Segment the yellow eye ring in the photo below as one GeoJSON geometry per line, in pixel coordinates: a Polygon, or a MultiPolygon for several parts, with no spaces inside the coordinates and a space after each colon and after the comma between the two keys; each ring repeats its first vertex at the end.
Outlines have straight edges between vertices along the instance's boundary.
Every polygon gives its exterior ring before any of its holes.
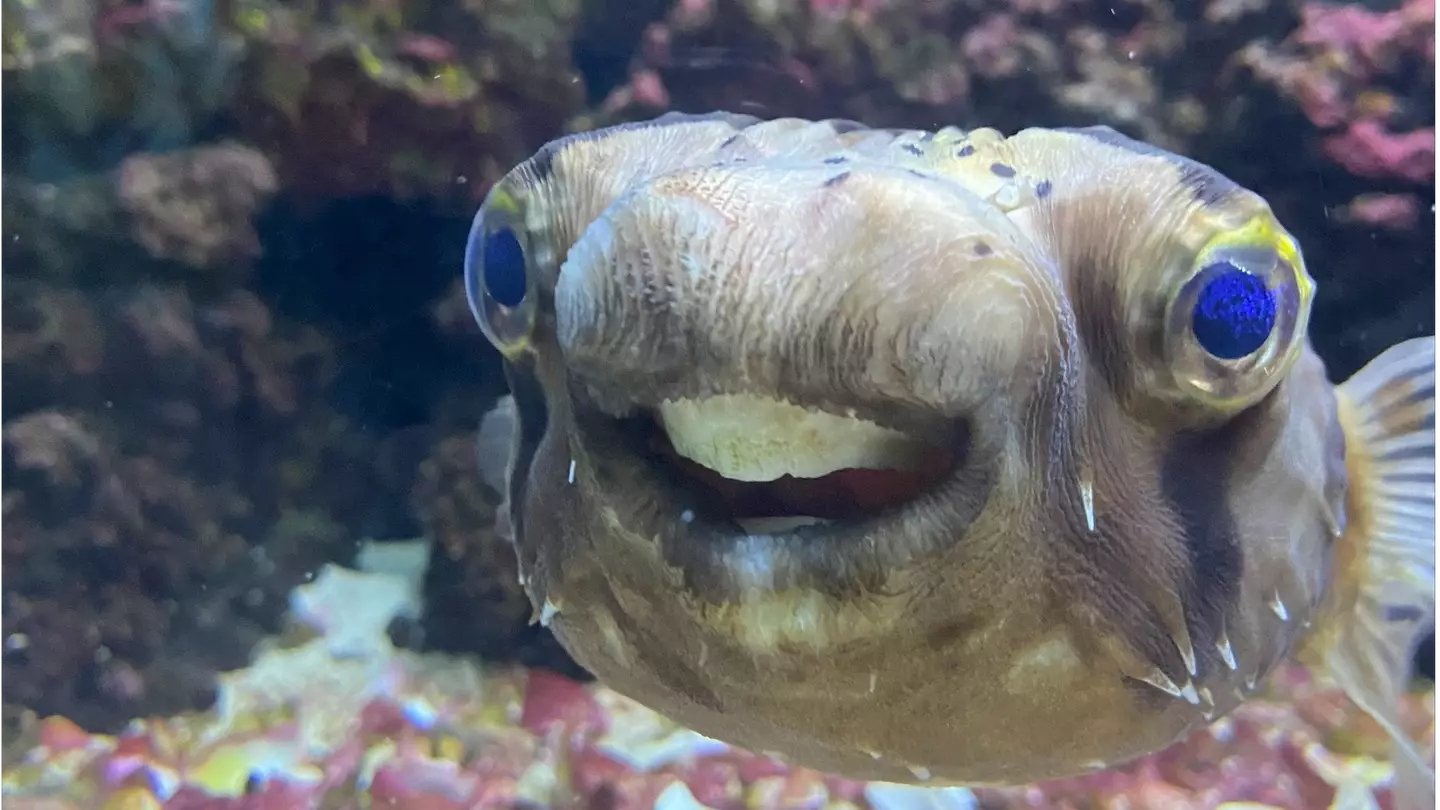
{"type": "Polygon", "coordinates": [[[504,355],[511,358],[527,349],[536,314],[533,276],[531,272],[523,209],[519,200],[504,187],[503,183],[494,187],[475,216],[468,239],[464,262],[464,284],[471,311],[485,336],[504,355]]]}
{"type": "Polygon", "coordinates": [[[1165,317],[1165,358],[1180,392],[1212,409],[1231,414],[1255,403],[1273,389],[1293,361],[1303,341],[1315,289],[1294,240],[1268,214],[1216,235],[1197,253],[1190,276],[1169,301],[1165,317]]]}

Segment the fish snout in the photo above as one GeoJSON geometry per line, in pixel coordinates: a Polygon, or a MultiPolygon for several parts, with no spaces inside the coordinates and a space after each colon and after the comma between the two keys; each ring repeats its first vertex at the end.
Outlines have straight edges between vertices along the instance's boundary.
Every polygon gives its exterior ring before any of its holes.
{"type": "Polygon", "coordinates": [[[557,340],[569,371],[599,392],[643,406],[735,394],[769,398],[815,409],[886,419],[948,420],[1017,407],[1056,365],[1072,318],[1052,264],[1003,214],[962,188],[891,166],[818,165],[790,168],[740,166],[699,170],[657,178],[627,193],[590,224],[567,254],[555,291],[557,340]]]}

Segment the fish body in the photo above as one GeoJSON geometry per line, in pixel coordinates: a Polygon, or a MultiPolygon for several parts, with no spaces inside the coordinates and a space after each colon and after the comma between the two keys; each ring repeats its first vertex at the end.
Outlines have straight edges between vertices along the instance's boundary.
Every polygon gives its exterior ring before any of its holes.
{"type": "Polygon", "coordinates": [[[1207,167],[1102,128],[916,131],[722,114],[678,115],[567,137],[546,146],[495,185],[474,221],[466,263],[467,292],[484,332],[504,356],[513,397],[488,419],[483,467],[504,466],[505,514],[536,616],[602,682],[712,737],[852,778],[975,785],[1019,784],[1102,768],[1161,749],[1232,710],[1294,656],[1329,674],[1395,736],[1402,806],[1434,799],[1431,766],[1394,722],[1414,646],[1434,620],[1434,337],[1396,345],[1343,385],[1333,385],[1305,335],[1314,287],[1299,246],[1261,198],[1207,167]]]}

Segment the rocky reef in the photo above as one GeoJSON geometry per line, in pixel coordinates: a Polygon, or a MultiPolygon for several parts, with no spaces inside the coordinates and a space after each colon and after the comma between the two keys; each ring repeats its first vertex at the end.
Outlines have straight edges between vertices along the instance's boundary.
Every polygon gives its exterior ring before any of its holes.
{"type": "MultiPolygon", "coordinates": [[[[1301,241],[1319,285],[1314,341],[1338,378],[1400,338],[1434,332],[1434,0],[1320,3],[1309,0],[634,0],[464,0],[457,2],[214,0],[3,0],[4,196],[3,615],[6,730],[29,729],[45,750],[111,773],[119,750],[162,748],[226,693],[226,679],[283,627],[292,590],[329,563],[350,564],[366,538],[424,536],[432,545],[422,613],[398,616],[387,629],[404,650],[384,653],[423,690],[417,655],[446,651],[581,674],[529,618],[509,553],[490,528],[498,495],[480,477],[473,451],[474,426],[504,385],[466,309],[456,278],[468,219],[493,180],[544,142],[562,133],[677,109],[856,118],[878,126],[1106,124],[1209,163],[1267,197],[1301,241]]],[[[1214,774],[1253,767],[1298,780],[1264,801],[1295,807],[1334,793],[1307,748],[1325,728],[1357,723],[1329,697],[1309,696],[1298,713],[1263,704],[1174,757],[1149,759],[1115,781],[1114,794],[1212,789],[1170,772],[1203,760],[1214,774]]],[[[699,803],[864,804],[864,790],[727,754],[708,777],[620,770],[565,795],[699,803]]],[[[444,736],[400,717],[391,693],[355,707],[371,743],[388,740],[422,775],[441,771],[474,787],[491,764],[467,743],[455,764],[444,736]]],[[[636,712],[602,690],[466,663],[489,708],[445,720],[454,736],[476,717],[524,715],[530,689],[561,689],[558,713],[636,712]]],[[[534,724],[517,744],[534,760],[505,759],[514,792],[529,764],[574,753],[534,724]]],[[[364,746],[306,761],[329,789],[360,774],[364,746]]],[[[1251,796],[1230,781],[1205,796],[1251,796]]],[[[1051,792],[993,800],[1045,804],[1051,792]]],[[[1098,777],[1074,789],[1096,796],[1098,777]]],[[[135,787],[122,777],[106,796],[135,787]]]]}

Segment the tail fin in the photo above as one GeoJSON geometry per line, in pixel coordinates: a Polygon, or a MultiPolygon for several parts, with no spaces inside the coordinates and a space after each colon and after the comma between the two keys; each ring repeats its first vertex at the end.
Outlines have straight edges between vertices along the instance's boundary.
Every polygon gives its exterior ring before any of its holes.
{"type": "Polygon", "coordinates": [[[1339,388],[1347,437],[1347,466],[1358,498],[1353,499],[1351,520],[1359,553],[1358,570],[1347,573],[1358,578],[1357,600],[1323,653],[1325,668],[1359,707],[1375,718],[1393,740],[1396,775],[1394,790],[1396,810],[1428,810],[1435,805],[1435,775],[1425,756],[1399,724],[1399,705],[1408,685],[1416,647],[1433,628],[1436,603],[1436,551],[1435,338],[1427,337],[1406,341],[1387,350],[1339,388]]]}

